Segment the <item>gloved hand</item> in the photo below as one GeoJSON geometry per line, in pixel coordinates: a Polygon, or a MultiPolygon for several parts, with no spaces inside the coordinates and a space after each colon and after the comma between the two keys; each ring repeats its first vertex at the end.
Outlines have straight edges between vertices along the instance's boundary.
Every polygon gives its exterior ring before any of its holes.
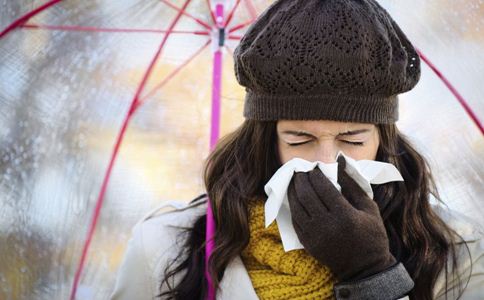
{"type": "Polygon", "coordinates": [[[344,170],[346,163],[345,158],[341,155],[338,159],[338,181],[343,190],[341,194],[318,167],[309,172],[296,172],[291,181],[288,188],[288,196],[294,228],[300,241],[308,253],[318,260],[322,264],[328,266],[340,281],[352,281],[364,278],[380,272],[397,264],[396,260],[390,252],[388,239],[378,206],[344,170]]]}

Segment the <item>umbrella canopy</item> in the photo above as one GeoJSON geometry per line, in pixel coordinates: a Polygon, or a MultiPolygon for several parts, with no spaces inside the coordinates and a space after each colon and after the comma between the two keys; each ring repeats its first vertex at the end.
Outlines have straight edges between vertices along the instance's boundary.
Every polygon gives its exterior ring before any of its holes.
{"type": "MultiPolygon", "coordinates": [[[[217,138],[216,106],[212,100],[217,98],[216,76],[221,73],[220,135],[230,132],[241,123],[244,91],[236,82],[233,70],[232,51],[248,25],[271,1],[216,1],[161,0],[145,1],[23,1],[4,1],[0,7],[0,58],[0,171],[0,253],[0,299],[66,299],[78,274],[77,299],[105,299],[109,293],[132,226],[150,208],[171,199],[187,201],[204,192],[201,174],[203,160],[217,138]],[[78,273],[83,248],[87,249],[82,273],[78,273]],[[105,177],[110,169],[111,178],[108,184],[105,177]],[[217,23],[217,13],[226,21],[217,23]],[[84,247],[92,232],[90,247],[84,247]],[[214,71],[219,60],[220,73],[214,71]],[[217,4],[223,4],[223,10],[217,10],[217,4]],[[104,189],[103,202],[98,201],[104,189]],[[96,219],[96,228],[89,226],[96,219]],[[227,27],[222,33],[218,27],[227,27]]],[[[483,214],[481,195],[484,191],[484,142],[478,124],[484,113],[484,88],[479,83],[484,53],[483,4],[478,1],[380,1],[401,26],[430,65],[438,69],[440,76],[424,64],[421,81],[414,90],[402,95],[399,126],[430,161],[443,197],[449,205],[475,217],[483,214]],[[448,87],[453,87],[468,106],[467,112],[448,87]]]]}

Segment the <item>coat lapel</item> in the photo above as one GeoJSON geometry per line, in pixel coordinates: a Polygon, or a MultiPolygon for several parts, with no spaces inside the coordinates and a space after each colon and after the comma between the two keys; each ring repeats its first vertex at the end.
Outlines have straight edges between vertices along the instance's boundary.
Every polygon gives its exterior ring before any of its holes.
{"type": "Polygon", "coordinates": [[[217,300],[230,300],[234,299],[241,300],[257,300],[259,299],[254,289],[249,276],[240,256],[238,256],[230,262],[226,269],[223,277],[220,283],[220,288],[217,292],[217,300]]]}

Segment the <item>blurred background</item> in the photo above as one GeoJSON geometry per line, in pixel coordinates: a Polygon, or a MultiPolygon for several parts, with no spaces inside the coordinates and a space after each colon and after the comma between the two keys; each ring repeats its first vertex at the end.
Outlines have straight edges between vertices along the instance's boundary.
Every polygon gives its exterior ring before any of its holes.
{"type": "MultiPolygon", "coordinates": [[[[0,39],[0,299],[67,299],[100,188],[118,132],[142,77],[163,38],[164,32],[106,32],[49,30],[31,27],[17,28],[0,39]]],[[[99,222],[89,252],[77,295],[79,299],[107,299],[113,286],[117,270],[134,223],[148,211],[168,200],[188,201],[203,193],[202,165],[209,152],[209,144],[213,55],[211,45],[205,46],[208,35],[182,33],[186,31],[207,30],[185,14],[174,28],[180,32],[171,34],[146,88],[152,90],[130,123],[112,174],[99,222]],[[162,80],[197,53],[199,53],[160,89],[155,89],[162,80]]],[[[431,70],[422,61],[422,77],[416,88],[400,97],[400,119],[397,124],[429,161],[443,199],[448,206],[484,223],[484,139],[455,98],[431,70]]],[[[381,1],[381,5],[387,9],[410,39],[449,79],[467,100],[480,119],[484,121],[484,2],[480,0],[381,1]]],[[[166,30],[178,12],[173,6],[182,7],[184,0],[97,0],[93,1],[62,1],[30,19],[27,24],[58,26],[80,26],[166,30]]],[[[221,135],[231,132],[243,122],[242,110],[245,92],[234,77],[232,52],[238,42],[236,37],[227,40],[224,48],[221,135]]],[[[0,32],[20,16],[49,1],[16,0],[0,2],[0,32]]],[[[272,1],[258,0],[241,0],[229,27],[249,21],[256,14],[260,14],[272,1]]],[[[193,1],[187,8],[187,13],[211,24],[209,8],[206,1],[193,1]]],[[[236,1],[226,0],[227,13],[236,1]]],[[[240,37],[247,27],[232,34],[240,37]]]]}

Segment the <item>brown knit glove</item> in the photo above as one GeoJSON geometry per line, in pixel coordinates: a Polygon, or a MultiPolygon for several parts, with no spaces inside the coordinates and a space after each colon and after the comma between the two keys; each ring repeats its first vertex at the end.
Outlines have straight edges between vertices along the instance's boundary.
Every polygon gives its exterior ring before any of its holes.
{"type": "Polygon", "coordinates": [[[296,172],[293,177],[288,188],[288,198],[294,227],[300,241],[308,253],[314,257],[322,264],[328,266],[340,281],[352,281],[364,278],[382,271],[396,264],[396,260],[390,252],[388,239],[378,206],[344,170],[346,163],[345,158],[341,155],[338,159],[338,181],[342,189],[342,195],[318,167],[309,172],[296,172]]]}

